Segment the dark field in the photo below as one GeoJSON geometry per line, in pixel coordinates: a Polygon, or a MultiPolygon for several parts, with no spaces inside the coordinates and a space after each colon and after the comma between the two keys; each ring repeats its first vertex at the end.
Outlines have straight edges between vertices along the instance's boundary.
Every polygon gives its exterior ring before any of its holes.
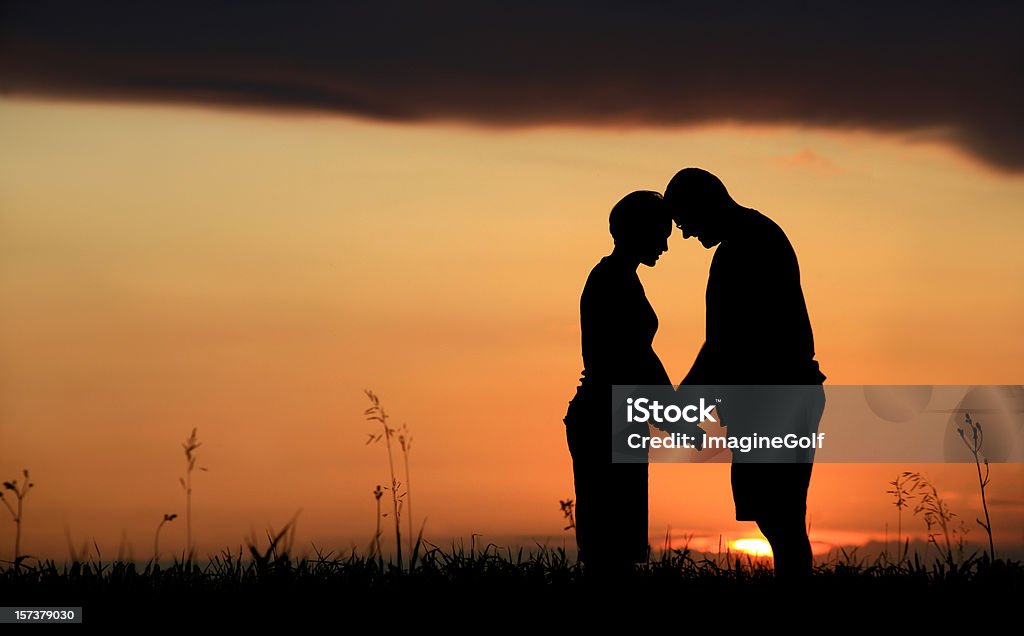
{"type": "Polygon", "coordinates": [[[628,576],[609,578],[594,577],[559,549],[516,550],[491,546],[470,549],[429,547],[403,570],[379,558],[329,554],[297,559],[270,551],[224,552],[202,564],[182,560],[166,567],[95,561],[58,565],[51,562],[0,569],[0,606],[82,606],[84,624],[159,627],[314,625],[369,620],[384,628],[409,627],[446,621],[488,629],[499,626],[541,624],[554,629],[563,620],[565,629],[594,620],[635,621],[637,626],[670,622],[710,624],[727,621],[755,624],[805,619],[864,621],[871,614],[881,627],[908,623],[946,627],[954,623],[970,624],[1012,611],[1024,591],[1024,569],[1019,562],[973,558],[953,568],[937,560],[927,565],[916,555],[900,565],[878,561],[869,564],[842,557],[818,566],[811,580],[798,585],[775,582],[769,562],[730,555],[698,555],[685,550],[666,551],[628,576]]]}

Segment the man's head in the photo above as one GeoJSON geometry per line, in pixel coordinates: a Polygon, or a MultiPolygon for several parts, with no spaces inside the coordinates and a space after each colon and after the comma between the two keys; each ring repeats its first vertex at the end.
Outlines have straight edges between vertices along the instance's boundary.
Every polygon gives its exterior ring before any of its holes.
{"type": "Polygon", "coordinates": [[[710,248],[720,243],[725,237],[726,227],[730,214],[739,207],[729,194],[721,180],[711,173],[699,168],[687,168],[678,172],[671,180],[666,188],[664,197],[674,221],[682,231],[684,238],[695,236],[705,248],[710,248]]]}
{"type": "Polygon", "coordinates": [[[645,265],[653,267],[662,253],[668,250],[667,240],[672,230],[672,220],[661,195],[652,191],[636,191],[627,195],[614,206],[609,217],[609,229],[615,243],[616,251],[628,255],[645,265]]]}

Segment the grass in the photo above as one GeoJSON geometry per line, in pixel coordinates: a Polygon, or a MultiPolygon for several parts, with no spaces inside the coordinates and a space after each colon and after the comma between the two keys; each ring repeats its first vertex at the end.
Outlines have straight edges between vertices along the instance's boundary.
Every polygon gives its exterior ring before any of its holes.
{"type": "MultiPolygon", "coordinates": [[[[793,589],[779,586],[767,561],[733,554],[703,555],[686,548],[663,550],[659,556],[638,567],[632,577],[609,588],[606,582],[589,578],[584,568],[563,550],[540,546],[530,550],[476,544],[441,547],[422,541],[403,567],[374,555],[326,553],[314,547],[312,556],[293,558],[287,539],[289,527],[267,535],[267,545],[226,550],[201,564],[186,558],[167,566],[95,560],[58,565],[52,561],[0,569],[0,596],[6,605],[82,605],[90,623],[160,616],[172,621],[186,619],[175,612],[186,612],[190,621],[216,621],[230,608],[232,622],[269,619],[268,610],[304,612],[307,607],[339,617],[378,611],[396,613],[388,622],[431,616],[423,613],[401,614],[414,608],[435,608],[444,621],[464,620],[476,612],[495,618],[528,607],[549,610],[580,608],[579,603],[611,588],[620,603],[692,603],[706,611],[739,603],[770,603],[784,600],[793,589]]],[[[865,564],[846,552],[817,566],[812,584],[803,589],[800,598],[822,611],[850,607],[858,597],[897,598],[906,603],[985,602],[989,594],[1022,589],[1024,570],[1019,562],[989,561],[986,554],[952,570],[939,558],[927,565],[916,554],[900,565],[878,560],[865,564]]]]}
{"type": "MultiPolygon", "coordinates": [[[[179,478],[179,482],[186,495],[186,550],[191,556],[193,547],[192,538],[192,475],[196,467],[197,455],[196,451],[202,444],[197,437],[197,429],[193,428],[191,434],[182,444],[186,458],[186,473],[184,477],[179,478]]],[[[200,471],[207,471],[206,467],[199,467],[200,471]]],[[[169,520],[166,515],[164,520],[169,520]]]]}
{"type": "Polygon", "coordinates": [[[169,514],[165,513],[162,520],[158,525],[154,537],[154,551],[153,562],[159,562],[160,557],[159,542],[160,533],[166,523],[167,524],[177,518],[177,514],[169,514]]]}
{"type": "Polygon", "coordinates": [[[24,501],[28,493],[35,485],[30,479],[29,470],[23,469],[24,483],[19,487],[17,478],[3,483],[0,492],[0,499],[11,515],[16,526],[14,550],[14,566],[16,570],[26,557],[20,551],[24,513],[24,501]],[[11,491],[14,495],[16,504],[12,507],[7,497],[4,496],[4,491],[11,491]]]}
{"type": "MultiPolygon", "coordinates": [[[[364,411],[365,420],[379,423],[383,428],[383,433],[369,433],[366,445],[378,443],[383,439],[385,442],[391,486],[387,489],[391,494],[393,519],[395,530],[395,547],[399,569],[403,567],[403,548],[401,538],[401,518],[404,513],[407,517],[408,529],[408,551],[410,556],[422,537],[423,526],[414,543],[409,457],[411,452],[412,437],[405,423],[399,428],[391,428],[389,424],[390,417],[384,409],[378,396],[372,390],[364,390],[365,394],[371,402],[371,406],[364,411]],[[405,475],[404,485],[397,477],[392,446],[392,438],[396,438],[402,453],[405,475]]],[[[382,487],[378,484],[373,493],[376,501],[377,513],[377,526],[373,544],[380,555],[382,534],[381,521],[388,513],[382,513],[380,501],[383,495],[382,487]]]]}
{"type": "Polygon", "coordinates": [[[965,413],[964,424],[958,427],[958,432],[964,444],[972,454],[976,467],[982,504],[985,517],[985,522],[977,518],[976,523],[984,529],[988,537],[990,558],[995,560],[995,550],[992,532],[992,527],[987,503],[986,488],[990,481],[990,468],[989,463],[982,450],[984,438],[984,432],[981,423],[972,419],[969,413],[965,413]],[[984,464],[984,475],[981,469],[984,464]]]}
{"type": "MultiPolygon", "coordinates": [[[[403,563],[403,557],[401,537],[401,508],[404,501],[405,493],[400,492],[400,484],[395,471],[392,447],[392,439],[399,432],[389,426],[389,416],[383,408],[379,398],[371,390],[364,390],[365,393],[371,402],[372,406],[364,411],[364,415],[367,420],[377,422],[383,427],[383,433],[369,435],[367,444],[378,443],[382,438],[385,442],[391,485],[389,489],[391,493],[393,517],[395,532],[395,543],[398,566],[401,570],[403,563]]],[[[379,525],[379,521],[382,517],[379,506],[381,496],[379,484],[374,492],[378,505],[378,528],[375,540],[379,547],[381,532],[379,525]]],[[[404,452],[406,447],[403,439],[402,446],[404,452]]],[[[406,468],[408,472],[408,464],[406,460],[406,468]]]]}

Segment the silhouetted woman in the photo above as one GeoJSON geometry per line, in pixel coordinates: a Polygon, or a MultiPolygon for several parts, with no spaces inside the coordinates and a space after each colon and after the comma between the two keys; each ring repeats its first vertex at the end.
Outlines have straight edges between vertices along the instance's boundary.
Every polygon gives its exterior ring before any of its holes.
{"type": "Polygon", "coordinates": [[[564,420],[573,466],[576,501],[576,534],[580,557],[588,570],[611,574],[628,572],[634,563],[646,561],[648,554],[648,465],[644,463],[611,463],[611,386],[617,384],[642,385],[668,385],[670,380],[652,345],[659,322],[647,298],[636,271],[641,263],[652,268],[666,250],[673,223],[661,197],[657,192],[639,191],[625,196],[611,211],[609,223],[615,249],[591,270],[580,300],[583,376],[564,420]]]}

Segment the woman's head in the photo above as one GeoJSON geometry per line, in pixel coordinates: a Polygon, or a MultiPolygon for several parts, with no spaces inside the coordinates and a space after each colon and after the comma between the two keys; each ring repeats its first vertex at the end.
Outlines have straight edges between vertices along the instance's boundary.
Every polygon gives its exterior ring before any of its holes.
{"type": "Polygon", "coordinates": [[[614,206],[609,217],[609,229],[615,243],[615,251],[628,256],[648,266],[653,267],[662,253],[668,250],[667,240],[672,231],[672,218],[660,193],[649,191],[636,191],[627,195],[614,206]]]}

